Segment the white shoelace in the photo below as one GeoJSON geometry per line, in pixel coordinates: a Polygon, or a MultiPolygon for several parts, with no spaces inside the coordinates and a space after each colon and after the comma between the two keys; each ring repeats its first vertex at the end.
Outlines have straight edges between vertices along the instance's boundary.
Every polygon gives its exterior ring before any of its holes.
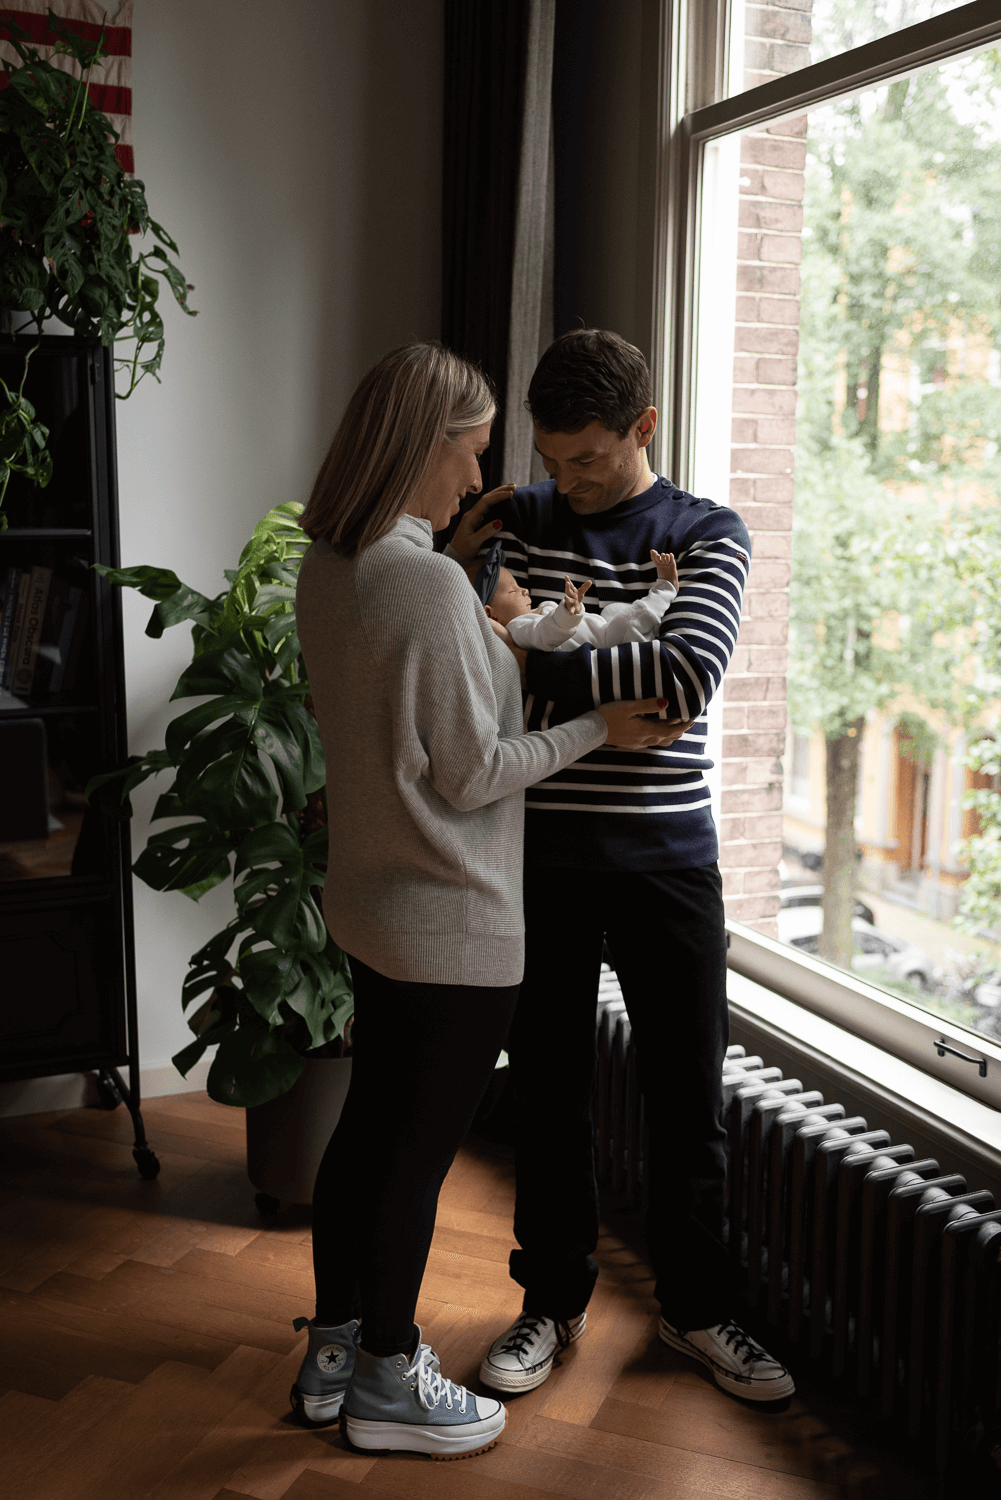
{"type": "Polygon", "coordinates": [[[406,1379],[412,1380],[416,1387],[420,1401],[426,1410],[433,1410],[443,1399],[447,1409],[452,1410],[454,1395],[458,1400],[458,1411],[465,1415],[467,1391],[462,1385],[456,1385],[441,1374],[437,1359],[431,1347],[422,1343],[419,1347],[417,1356],[406,1372],[406,1379]]]}

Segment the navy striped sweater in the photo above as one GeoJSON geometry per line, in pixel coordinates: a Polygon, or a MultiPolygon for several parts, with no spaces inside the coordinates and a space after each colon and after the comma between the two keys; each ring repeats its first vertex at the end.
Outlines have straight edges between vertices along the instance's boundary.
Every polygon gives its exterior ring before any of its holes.
{"type": "Polygon", "coordinates": [[[592,613],[613,602],[630,602],[650,589],[657,573],[649,549],[674,552],[679,570],[679,593],[662,620],[658,639],[607,648],[583,647],[568,653],[529,652],[527,670],[526,728],[547,728],[613,699],[667,698],[663,718],[696,719],[691,731],[668,747],[638,751],[603,746],[526,792],[526,855],[538,864],[615,871],[641,871],[699,867],[718,859],[718,844],[704,772],[712,765],[706,753],[706,705],[719,687],[737,638],[742,595],[750,560],[750,540],[741,519],[732,509],[687,494],[662,478],[649,490],[601,514],[577,516],[551,480],[520,489],[498,511],[508,568],[531,593],[534,604],[563,598],[565,573],[575,582],[593,581],[583,603],[592,613]]]}

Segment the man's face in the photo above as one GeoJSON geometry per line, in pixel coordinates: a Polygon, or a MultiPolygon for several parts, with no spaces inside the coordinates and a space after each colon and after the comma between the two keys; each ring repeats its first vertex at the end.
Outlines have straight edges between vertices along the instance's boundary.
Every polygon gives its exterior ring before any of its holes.
{"type": "Polygon", "coordinates": [[[548,474],[556,480],[557,490],[566,496],[572,511],[581,515],[601,513],[640,492],[650,484],[650,473],[645,451],[656,429],[657,413],[653,407],[646,409],[623,437],[594,420],[576,434],[545,432],[535,423],[535,445],[548,474]]]}

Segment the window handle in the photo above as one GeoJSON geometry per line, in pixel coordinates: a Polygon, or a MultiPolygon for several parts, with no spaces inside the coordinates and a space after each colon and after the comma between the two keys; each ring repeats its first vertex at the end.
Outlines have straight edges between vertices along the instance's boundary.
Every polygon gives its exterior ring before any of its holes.
{"type": "Polygon", "coordinates": [[[934,1044],[939,1057],[943,1057],[947,1053],[961,1060],[978,1064],[979,1077],[987,1077],[987,1059],[976,1057],[958,1050],[950,1045],[943,1039],[938,1039],[934,1044]]]}

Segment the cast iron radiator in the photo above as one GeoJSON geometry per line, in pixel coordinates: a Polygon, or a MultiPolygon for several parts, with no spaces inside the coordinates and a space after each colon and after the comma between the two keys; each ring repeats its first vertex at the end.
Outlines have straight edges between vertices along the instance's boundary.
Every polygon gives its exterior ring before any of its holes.
{"type": "MultiPolygon", "coordinates": [[[[910,1437],[932,1437],[940,1475],[958,1451],[998,1443],[1001,1405],[1001,1214],[988,1191],[970,1191],[961,1175],[947,1172],[854,1115],[738,1047],[730,1047],[723,1073],[728,1148],[727,1245],[747,1302],[787,1337],[793,1362],[807,1353],[879,1406],[884,1416],[905,1423],[910,1437]]],[[[629,1023],[615,974],[604,966],[598,1000],[597,1164],[599,1180],[636,1207],[644,1201],[644,1101],[639,1089],[629,1023]]]]}

